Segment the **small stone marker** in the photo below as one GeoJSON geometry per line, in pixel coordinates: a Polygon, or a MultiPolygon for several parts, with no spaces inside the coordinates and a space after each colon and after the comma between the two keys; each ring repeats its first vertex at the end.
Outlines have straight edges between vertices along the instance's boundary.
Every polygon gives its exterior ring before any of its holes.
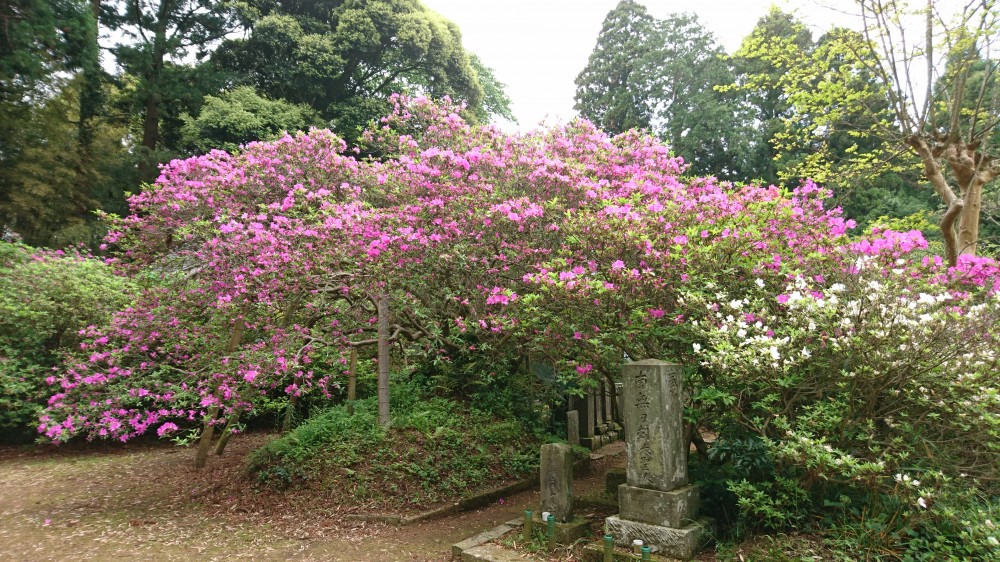
{"type": "Polygon", "coordinates": [[[579,446],[580,442],[579,411],[575,410],[567,411],[566,417],[567,421],[567,440],[570,445],[579,446]]]}
{"type": "Polygon", "coordinates": [[[541,462],[540,475],[541,497],[541,510],[551,512],[558,522],[565,522],[572,519],[573,500],[573,465],[570,445],[563,444],[546,444],[541,447],[541,462]]]}
{"type": "Polygon", "coordinates": [[[683,410],[681,384],[682,371],[680,366],[656,360],[645,360],[626,364],[623,369],[624,389],[623,407],[626,448],[626,482],[618,487],[620,514],[606,518],[606,529],[620,546],[628,546],[636,539],[641,539],[656,551],[671,557],[686,560],[692,558],[699,545],[702,533],[712,522],[706,519],[695,521],[699,503],[698,487],[688,485],[687,466],[687,448],[682,419],[683,410]]]}

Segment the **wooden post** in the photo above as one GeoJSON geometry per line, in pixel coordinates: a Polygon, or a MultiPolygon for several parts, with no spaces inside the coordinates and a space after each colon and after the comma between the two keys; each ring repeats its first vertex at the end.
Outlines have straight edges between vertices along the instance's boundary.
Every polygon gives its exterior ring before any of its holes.
{"type": "Polygon", "coordinates": [[[348,381],[347,410],[349,414],[354,415],[354,402],[356,399],[356,376],[357,354],[356,349],[352,347],[351,350],[350,361],[348,375],[348,381]]]}
{"type": "Polygon", "coordinates": [[[379,296],[377,301],[378,321],[378,387],[377,391],[378,413],[378,423],[383,426],[388,426],[391,420],[390,416],[389,369],[389,315],[388,296],[384,293],[379,296]]]}

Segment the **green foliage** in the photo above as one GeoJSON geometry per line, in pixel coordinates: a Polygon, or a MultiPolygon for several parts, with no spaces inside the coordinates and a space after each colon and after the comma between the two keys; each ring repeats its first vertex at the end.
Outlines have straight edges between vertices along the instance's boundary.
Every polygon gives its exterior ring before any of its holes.
{"type": "Polygon", "coordinates": [[[786,285],[776,304],[772,295],[758,299],[751,288],[729,293],[714,286],[705,329],[711,349],[703,352],[701,379],[713,387],[696,395],[695,416],[709,421],[720,434],[709,455],[703,481],[708,507],[740,536],[745,530],[818,530],[827,534],[831,546],[842,552],[861,552],[866,559],[944,560],[991,559],[997,555],[986,520],[995,512],[1000,425],[996,383],[997,298],[985,291],[960,298],[909,271],[877,268],[861,259],[851,274],[800,274],[786,285]]]}
{"type": "Polygon", "coordinates": [[[486,123],[497,117],[516,123],[517,121],[510,108],[511,101],[505,90],[506,85],[495,76],[493,69],[488,66],[474,53],[469,53],[470,64],[475,71],[479,82],[483,89],[483,102],[480,106],[472,108],[477,121],[481,123],[486,123]]]}
{"type": "Polygon", "coordinates": [[[423,398],[416,387],[399,383],[393,385],[394,411],[392,428],[386,429],[377,423],[377,405],[374,397],[357,401],[352,416],[344,406],[334,407],[310,419],[287,435],[270,443],[251,454],[246,469],[258,482],[281,489],[291,486],[308,486],[320,489],[348,490],[355,500],[393,507],[427,505],[492,487],[503,480],[525,476],[538,469],[538,440],[528,435],[517,421],[499,419],[454,401],[441,398],[423,398]]]}
{"type": "MultiPolygon", "coordinates": [[[[250,32],[247,38],[226,40],[213,55],[213,60],[241,83],[252,85],[261,95],[295,104],[307,104],[316,109],[339,135],[352,142],[368,122],[386,112],[388,96],[395,91],[439,97],[448,96],[467,102],[473,113],[482,111],[484,92],[469,56],[461,45],[461,34],[456,25],[426,8],[415,0],[378,0],[362,2],[321,1],[304,3],[287,0],[248,0],[239,4],[244,27],[250,32]]],[[[498,108],[504,104],[497,97],[493,102],[498,108]]]]}
{"type": "Polygon", "coordinates": [[[206,153],[213,149],[221,149],[233,153],[242,145],[250,142],[276,139],[286,132],[291,133],[322,124],[316,111],[304,104],[295,105],[281,100],[271,100],[260,96],[250,87],[242,86],[216,96],[206,96],[197,117],[185,113],[180,117],[184,124],[181,128],[181,148],[194,153],[206,153]]]}
{"type": "Polygon", "coordinates": [[[749,160],[753,126],[736,96],[718,89],[734,80],[729,63],[714,36],[703,27],[695,15],[672,14],[662,20],[653,20],[639,3],[629,0],[621,2],[608,14],[587,65],[577,78],[576,109],[585,117],[607,132],[617,134],[632,128],[648,129],[667,142],[675,155],[683,157],[691,173],[714,176],[728,180],[742,180],[753,166],[749,160]]]}
{"type": "Polygon", "coordinates": [[[45,380],[63,353],[81,341],[78,332],[88,326],[106,323],[113,311],[125,306],[130,300],[130,285],[101,261],[83,256],[48,252],[36,252],[23,245],[0,242],[0,388],[0,433],[5,439],[20,440],[34,433],[38,413],[50,392],[45,380]]]}
{"type": "MultiPolygon", "coordinates": [[[[117,0],[102,3],[101,22],[113,30],[120,39],[112,49],[117,62],[135,81],[134,113],[141,116],[139,174],[143,181],[155,180],[156,168],[163,142],[160,128],[164,114],[171,114],[169,105],[192,95],[199,101],[205,92],[203,87],[191,88],[192,84],[202,85],[209,76],[202,72],[212,67],[201,65],[194,66],[177,64],[170,61],[181,59],[194,49],[199,60],[205,57],[209,48],[234,29],[234,13],[229,2],[220,0],[183,0],[172,2],[164,1],[150,4],[117,0]]],[[[178,117],[181,112],[174,110],[173,114],[178,117]]]]}
{"type": "Polygon", "coordinates": [[[126,157],[122,141],[125,131],[107,120],[95,118],[91,121],[89,148],[91,155],[86,161],[81,153],[80,137],[77,122],[80,115],[79,95],[82,80],[78,77],[69,83],[55,96],[34,107],[27,113],[20,132],[18,154],[0,166],[0,227],[15,232],[28,244],[60,246],[81,242],[95,247],[105,231],[94,212],[98,207],[111,211],[120,210],[123,200],[121,189],[114,183],[115,168],[126,157]]]}
{"type": "Polygon", "coordinates": [[[633,128],[649,128],[652,118],[646,91],[642,86],[638,67],[654,45],[654,20],[647,12],[644,6],[633,0],[622,0],[605,18],[594,49],[589,58],[587,65],[576,78],[575,110],[607,133],[618,134],[633,128]]]}

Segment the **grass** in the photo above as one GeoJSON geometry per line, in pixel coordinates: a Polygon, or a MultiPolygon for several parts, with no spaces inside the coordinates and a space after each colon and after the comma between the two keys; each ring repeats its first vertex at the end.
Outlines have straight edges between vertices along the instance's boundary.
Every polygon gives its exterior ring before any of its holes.
{"type": "Polygon", "coordinates": [[[483,491],[538,471],[540,437],[526,433],[516,421],[498,419],[443,398],[404,402],[395,406],[391,429],[380,428],[376,420],[376,404],[373,398],[356,402],[353,416],[342,406],[332,408],[312,418],[285,436],[271,442],[252,454],[247,462],[247,474],[261,485],[274,489],[309,488],[345,502],[377,509],[420,509],[483,491]]]}

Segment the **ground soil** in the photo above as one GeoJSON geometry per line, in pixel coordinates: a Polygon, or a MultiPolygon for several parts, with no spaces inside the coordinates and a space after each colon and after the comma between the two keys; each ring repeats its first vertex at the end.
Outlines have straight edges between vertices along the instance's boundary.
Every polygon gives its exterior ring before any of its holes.
{"type": "MultiPolygon", "coordinates": [[[[356,506],[325,505],[321,497],[256,489],[253,482],[240,475],[245,455],[274,436],[255,434],[236,437],[223,457],[212,457],[206,470],[192,469],[193,449],[156,443],[119,445],[85,444],[58,447],[0,447],[0,560],[22,561],[127,559],[158,561],[188,560],[401,561],[450,561],[450,545],[522,514],[525,508],[538,508],[538,491],[523,492],[484,508],[402,527],[346,520],[344,514],[358,511],[356,506]]],[[[594,463],[592,471],[576,480],[578,495],[603,489],[607,467],[624,465],[621,442],[604,449],[609,455],[594,463]]]]}

